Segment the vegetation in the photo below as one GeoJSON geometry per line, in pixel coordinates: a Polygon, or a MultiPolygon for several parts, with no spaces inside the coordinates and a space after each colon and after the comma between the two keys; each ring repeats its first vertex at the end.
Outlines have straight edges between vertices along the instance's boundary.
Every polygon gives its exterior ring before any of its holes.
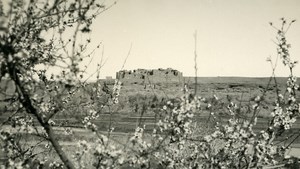
{"type": "MultiPolygon", "coordinates": [[[[290,71],[287,81],[285,90],[281,90],[274,74],[276,63],[269,59],[273,69],[273,73],[266,87],[262,89],[261,95],[254,94],[247,102],[238,101],[229,96],[224,99],[220,99],[215,92],[212,98],[204,98],[198,90],[196,82],[193,93],[186,84],[183,88],[181,97],[163,98],[157,95],[148,96],[142,95],[125,97],[121,95],[121,82],[117,79],[112,87],[98,81],[91,84],[87,84],[86,69],[81,65],[84,59],[89,59],[91,55],[87,48],[91,41],[88,37],[84,45],[78,39],[80,34],[88,34],[94,18],[109,8],[103,4],[98,4],[92,0],[78,0],[70,1],[56,0],[52,2],[33,0],[26,2],[19,0],[15,0],[6,5],[0,0],[0,17],[2,24],[0,31],[0,49],[1,81],[13,82],[13,85],[0,86],[4,91],[11,87],[13,92],[3,92],[4,97],[2,101],[9,113],[7,120],[1,124],[1,144],[2,152],[6,155],[2,165],[6,168],[160,168],[260,168],[268,166],[275,167],[298,167],[298,159],[286,157],[286,153],[292,143],[300,136],[299,132],[288,137],[280,142],[279,138],[290,131],[299,116],[300,111],[298,91],[299,87],[293,73],[293,69],[297,62],[292,60],[289,53],[291,45],[287,43],[286,34],[294,20],[289,22],[282,18],[282,25],[278,28],[270,24],[277,32],[276,40],[278,57],[290,71]],[[141,117],[132,134],[114,132],[113,114],[127,106],[141,117]],[[265,106],[270,106],[269,120],[264,129],[255,132],[259,112],[265,106]],[[150,130],[140,121],[147,113],[151,113],[156,117],[150,130]],[[274,105],[264,102],[272,80],[274,84],[274,105]],[[109,114],[108,118],[107,131],[101,131],[101,124],[94,123],[105,114],[109,114]],[[67,127],[68,121],[71,116],[82,124],[83,129],[67,127]],[[194,120],[205,113],[208,117],[207,122],[194,120]],[[53,68],[59,68],[60,72],[53,74],[53,68]],[[67,32],[73,32],[70,38],[66,38],[67,32]],[[65,118],[64,122],[57,123],[61,118],[65,118]]],[[[229,87],[242,89],[240,84],[229,87]]],[[[95,74],[100,70],[102,63],[100,63],[95,74]]]]}

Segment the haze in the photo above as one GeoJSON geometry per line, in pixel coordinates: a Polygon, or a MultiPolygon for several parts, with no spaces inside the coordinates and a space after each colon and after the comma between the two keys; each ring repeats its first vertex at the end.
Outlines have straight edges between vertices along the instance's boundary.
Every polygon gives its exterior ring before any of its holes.
{"type": "MultiPolygon", "coordinates": [[[[294,60],[300,60],[300,1],[296,0],[206,0],[119,0],[117,4],[107,11],[100,15],[94,23],[92,37],[93,42],[101,42],[104,46],[104,56],[109,58],[101,71],[101,77],[110,76],[115,77],[115,72],[121,69],[121,68],[132,43],[132,48],[129,56],[124,68],[128,70],[140,68],[152,69],[161,68],[173,68],[183,72],[184,76],[194,76],[194,32],[197,30],[198,76],[230,76],[267,77],[271,75],[271,70],[270,63],[266,61],[266,58],[271,56],[275,61],[276,55],[276,47],[272,40],[275,39],[276,31],[269,26],[269,22],[273,22],[276,26],[281,24],[279,18],[284,17],[288,20],[296,19],[297,20],[291,28],[287,36],[288,42],[292,44],[291,55],[294,60]]],[[[288,76],[288,70],[280,63],[276,71],[276,76],[288,76]]],[[[300,76],[300,64],[295,69],[296,74],[300,76]]],[[[96,54],[101,55],[101,49],[96,54]]]]}

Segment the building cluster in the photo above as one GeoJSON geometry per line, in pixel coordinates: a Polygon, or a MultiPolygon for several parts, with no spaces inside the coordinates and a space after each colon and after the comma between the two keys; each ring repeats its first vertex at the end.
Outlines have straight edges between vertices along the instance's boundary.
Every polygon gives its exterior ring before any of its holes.
{"type": "Polygon", "coordinates": [[[158,68],[160,69],[154,69],[150,70],[146,69],[128,70],[122,70],[116,73],[116,78],[121,80],[124,83],[155,83],[182,82],[183,78],[183,74],[177,70],[175,70],[171,68],[164,69],[158,68]]]}

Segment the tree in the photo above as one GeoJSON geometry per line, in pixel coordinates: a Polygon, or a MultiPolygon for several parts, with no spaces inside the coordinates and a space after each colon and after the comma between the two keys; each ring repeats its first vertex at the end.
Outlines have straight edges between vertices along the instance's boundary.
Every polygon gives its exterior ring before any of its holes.
{"type": "MultiPolygon", "coordinates": [[[[14,111],[13,115],[19,115],[26,125],[24,125],[34,130],[34,134],[50,142],[64,165],[68,168],[74,168],[73,164],[60,145],[56,138],[57,137],[52,127],[53,117],[67,110],[67,102],[70,101],[78,89],[77,87],[84,84],[83,76],[86,71],[79,66],[84,58],[89,58],[92,53],[88,49],[88,44],[92,41],[86,38],[86,43],[79,43],[78,36],[82,34],[88,34],[91,30],[91,25],[94,19],[100,14],[110,8],[97,1],[91,0],[82,0],[66,1],[62,0],[48,1],[32,0],[28,1],[20,0],[14,0],[10,1],[0,1],[0,17],[1,21],[0,36],[0,58],[1,74],[0,79],[13,82],[13,86],[15,86],[15,91],[5,96],[12,99],[10,111],[14,111]],[[42,126],[45,134],[40,133],[31,119],[38,120],[38,126],[42,126]],[[72,32],[69,38],[65,36],[72,32]],[[59,70],[59,73],[52,73],[55,71],[59,70]]],[[[25,157],[30,149],[21,146],[17,146],[7,151],[10,160],[18,161],[23,167],[27,165],[27,161],[33,158],[33,155],[25,157]]],[[[8,137],[13,137],[12,134],[6,133],[8,137]]],[[[8,143],[10,147],[16,143],[8,143]]]]}

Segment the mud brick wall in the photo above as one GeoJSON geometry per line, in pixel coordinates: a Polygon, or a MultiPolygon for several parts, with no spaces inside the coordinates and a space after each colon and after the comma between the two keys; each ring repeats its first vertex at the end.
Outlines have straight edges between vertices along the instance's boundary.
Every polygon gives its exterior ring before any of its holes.
{"type": "Polygon", "coordinates": [[[129,70],[123,70],[116,73],[116,78],[121,80],[124,83],[159,83],[178,82],[182,82],[183,78],[183,74],[177,70],[176,70],[169,68],[167,69],[157,69],[149,70],[145,69],[129,70]]]}

